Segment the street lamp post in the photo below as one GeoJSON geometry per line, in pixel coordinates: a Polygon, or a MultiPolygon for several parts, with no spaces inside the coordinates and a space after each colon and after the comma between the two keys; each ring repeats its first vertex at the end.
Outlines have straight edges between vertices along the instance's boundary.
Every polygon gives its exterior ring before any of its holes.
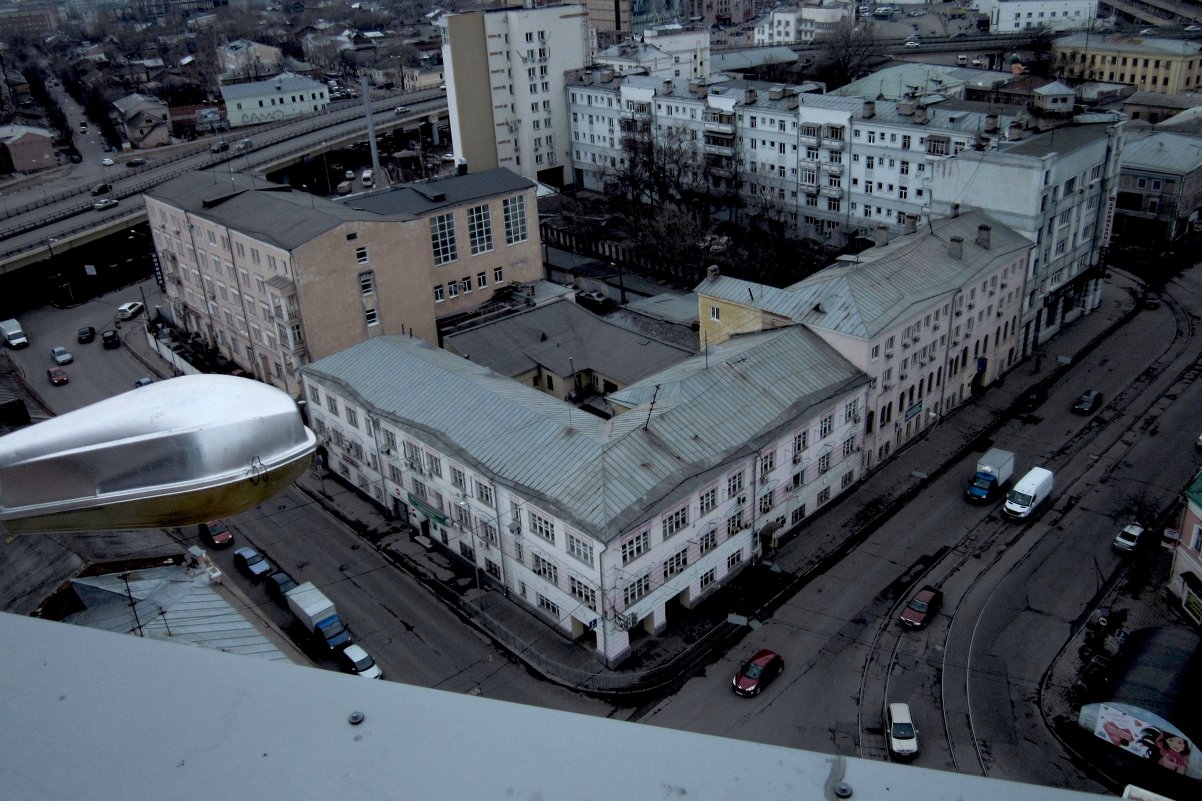
{"type": "Polygon", "coordinates": [[[476,584],[478,597],[478,603],[481,614],[483,614],[483,592],[478,559],[478,543],[475,530],[475,526],[471,524],[470,515],[471,508],[466,499],[461,497],[456,503],[458,507],[465,510],[469,516],[468,529],[472,540],[473,568],[474,566],[476,584]]]}

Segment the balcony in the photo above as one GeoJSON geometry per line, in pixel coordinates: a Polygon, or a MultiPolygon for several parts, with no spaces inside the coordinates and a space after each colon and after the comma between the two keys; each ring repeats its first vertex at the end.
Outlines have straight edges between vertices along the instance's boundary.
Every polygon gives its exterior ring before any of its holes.
{"type": "Polygon", "coordinates": [[[842,175],[844,172],[844,165],[840,163],[823,163],[821,166],[823,172],[834,175],[842,175]]]}
{"type": "Polygon", "coordinates": [[[822,141],[822,145],[830,150],[842,152],[845,148],[845,142],[840,139],[836,139],[824,138],[822,141]]]}
{"type": "Polygon", "coordinates": [[[799,143],[801,146],[812,147],[818,147],[820,142],[819,136],[815,136],[799,135],[799,143]]]}
{"type": "Polygon", "coordinates": [[[717,155],[728,157],[734,157],[736,152],[734,147],[729,145],[706,141],[703,146],[704,152],[708,154],[717,155]]]}
{"type": "Polygon", "coordinates": [[[821,194],[824,196],[832,198],[842,198],[845,190],[841,187],[822,186],[820,190],[821,194]]]}
{"type": "Polygon", "coordinates": [[[704,122],[704,132],[722,134],[733,136],[736,131],[736,127],[733,121],[727,122],[716,119],[706,119],[704,122]]]}

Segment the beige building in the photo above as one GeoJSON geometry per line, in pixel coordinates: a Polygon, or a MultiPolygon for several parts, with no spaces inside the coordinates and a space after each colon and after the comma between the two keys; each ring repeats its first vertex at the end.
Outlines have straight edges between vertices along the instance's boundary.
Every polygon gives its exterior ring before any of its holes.
{"type": "Polygon", "coordinates": [[[443,57],[452,137],[456,156],[465,160],[473,171],[504,167],[528,178],[558,187],[570,182],[570,129],[565,88],[565,71],[580,69],[589,61],[586,8],[579,5],[552,5],[534,8],[502,8],[443,16],[439,21],[443,34],[443,57]]]}
{"type": "Polygon", "coordinates": [[[1198,42],[1163,38],[1150,38],[1121,34],[1105,36],[1076,33],[1056,39],[1053,44],[1053,56],[1057,75],[1062,79],[1107,81],[1133,85],[1139,90],[1161,94],[1197,91],[1202,84],[1202,57],[1198,42]]]}
{"type": "Polygon", "coordinates": [[[171,126],[167,104],[155,97],[136,93],[114,101],[113,106],[117,111],[125,137],[132,147],[143,149],[166,145],[170,143],[171,126]]]}
{"type": "Polygon", "coordinates": [[[356,196],[353,207],[238,174],[193,171],[164,183],[144,197],[174,321],[262,380],[296,394],[300,388],[295,370],[305,364],[380,335],[401,334],[439,343],[441,322],[471,313],[500,293],[508,296],[516,284],[540,280],[542,272],[534,183],[500,169],[356,196]]]}
{"type": "Polygon", "coordinates": [[[58,166],[58,159],[53,143],[53,133],[47,129],[16,124],[0,125],[0,169],[12,172],[32,172],[58,166]]]}

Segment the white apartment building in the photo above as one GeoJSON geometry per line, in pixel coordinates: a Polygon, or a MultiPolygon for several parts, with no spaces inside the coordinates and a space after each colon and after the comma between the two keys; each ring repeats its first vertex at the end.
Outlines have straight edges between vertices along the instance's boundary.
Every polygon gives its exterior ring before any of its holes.
{"type": "Polygon", "coordinates": [[[1070,126],[1031,136],[1014,124],[1007,129],[1007,141],[988,151],[965,150],[955,158],[938,159],[928,164],[926,185],[931,217],[945,215],[960,207],[982,207],[1035,245],[1029,256],[1022,324],[1022,354],[1027,356],[1064,324],[1097,307],[1100,299],[1101,274],[1098,269],[1110,240],[1118,189],[1125,122],[1121,117],[1111,123],[1070,126]]]}
{"type": "Polygon", "coordinates": [[[696,30],[676,25],[667,25],[645,31],[642,37],[615,44],[598,51],[592,62],[596,65],[611,69],[618,75],[644,74],[663,79],[676,78],[703,78],[709,75],[710,53],[710,34],[708,30],[696,30]]]}
{"type": "Polygon", "coordinates": [[[811,44],[831,34],[852,15],[852,5],[832,2],[812,5],[784,6],[772,9],[767,15],[757,22],[754,31],[754,45],[759,46],[795,44],[811,44]]]}
{"type": "Polygon", "coordinates": [[[1098,0],[974,0],[973,7],[979,12],[989,17],[991,31],[1005,33],[1043,27],[1053,31],[1079,30],[1089,28],[1097,16],[1098,0]]]}
{"type": "Polygon", "coordinates": [[[221,86],[221,92],[229,125],[234,128],[312,114],[324,110],[328,105],[327,86],[309,78],[284,72],[268,80],[221,86]]]}
{"type": "Polygon", "coordinates": [[[408,337],[383,337],[364,342],[303,367],[305,397],[328,464],[362,492],[477,569],[512,598],[528,605],[563,635],[591,645],[604,663],[618,664],[636,643],[665,629],[674,605],[692,606],[736,574],[790,527],[856,484],[862,466],[862,424],[868,378],[812,332],[795,327],[738,336],[609,396],[619,414],[605,421],[454,354],[408,337]]]}
{"type": "Polygon", "coordinates": [[[713,273],[695,289],[699,297],[702,342],[718,343],[741,333],[801,323],[871,378],[863,423],[866,471],[882,463],[892,451],[937,422],[939,417],[996,381],[1017,359],[1023,284],[1031,243],[984,212],[976,211],[958,217],[943,219],[890,240],[885,226],[878,229],[878,244],[782,290],[713,273]]]}
{"type": "Polygon", "coordinates": [[[554,186],[563,186],[567,176],[570,137],[564,87],[564,73],[585,66],[589,57],[587,15],[583,5],[550,5],[525,8],[501,8],[443,15],[438,21],[443,37],[443,55],[452,138],[457,158],[465,159],[471,171],[505,167],[524,177],[554,186]]]}

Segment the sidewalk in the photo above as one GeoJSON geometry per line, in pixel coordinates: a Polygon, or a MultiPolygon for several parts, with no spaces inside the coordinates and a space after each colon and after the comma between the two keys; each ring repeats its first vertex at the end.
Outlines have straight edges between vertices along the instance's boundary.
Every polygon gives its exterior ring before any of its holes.
{"type": "MultiPolygon", "coordinates": [[[[704,602],[689,620],[687,612],[670,630],[641,642],[621,670],[610,670],[600,663],[590,647],[577,645],[546,625],[541,618],[484,581],[482,591],[470,566],[418,535],[406,524],[386,519],[381,509],[331,475],[306,474],[295,482],[302,490],[371,543],[394,564],[411,575],[533,669],[558,683],[591,692],[632,691],[662,685],[710,655],[715,647],[748,629],[726,619],[730,612],[753,618],[765,618],[810,580],[842,558],[948,468],[976,449],[975,443],[1005,423],[1007,410],[1028,387],[1037,383],[1050,384],[1135,310],[1140,283],[1129,275],[1112,269],[1097,310],[1076,320],[1043,347],[1042,369],[1035,373],[1030,359],[1014,367],[1003,382],[951,412],[862,481],[855,490],[806,519],[800,536],[795,535],[770,556],[704,602]],[[639,682],[650,670],[656,681],[639,682]]],[[[142,326],[123,332],[128,350],[160,376],[170,373],[144,340],[142,326]]]]}

